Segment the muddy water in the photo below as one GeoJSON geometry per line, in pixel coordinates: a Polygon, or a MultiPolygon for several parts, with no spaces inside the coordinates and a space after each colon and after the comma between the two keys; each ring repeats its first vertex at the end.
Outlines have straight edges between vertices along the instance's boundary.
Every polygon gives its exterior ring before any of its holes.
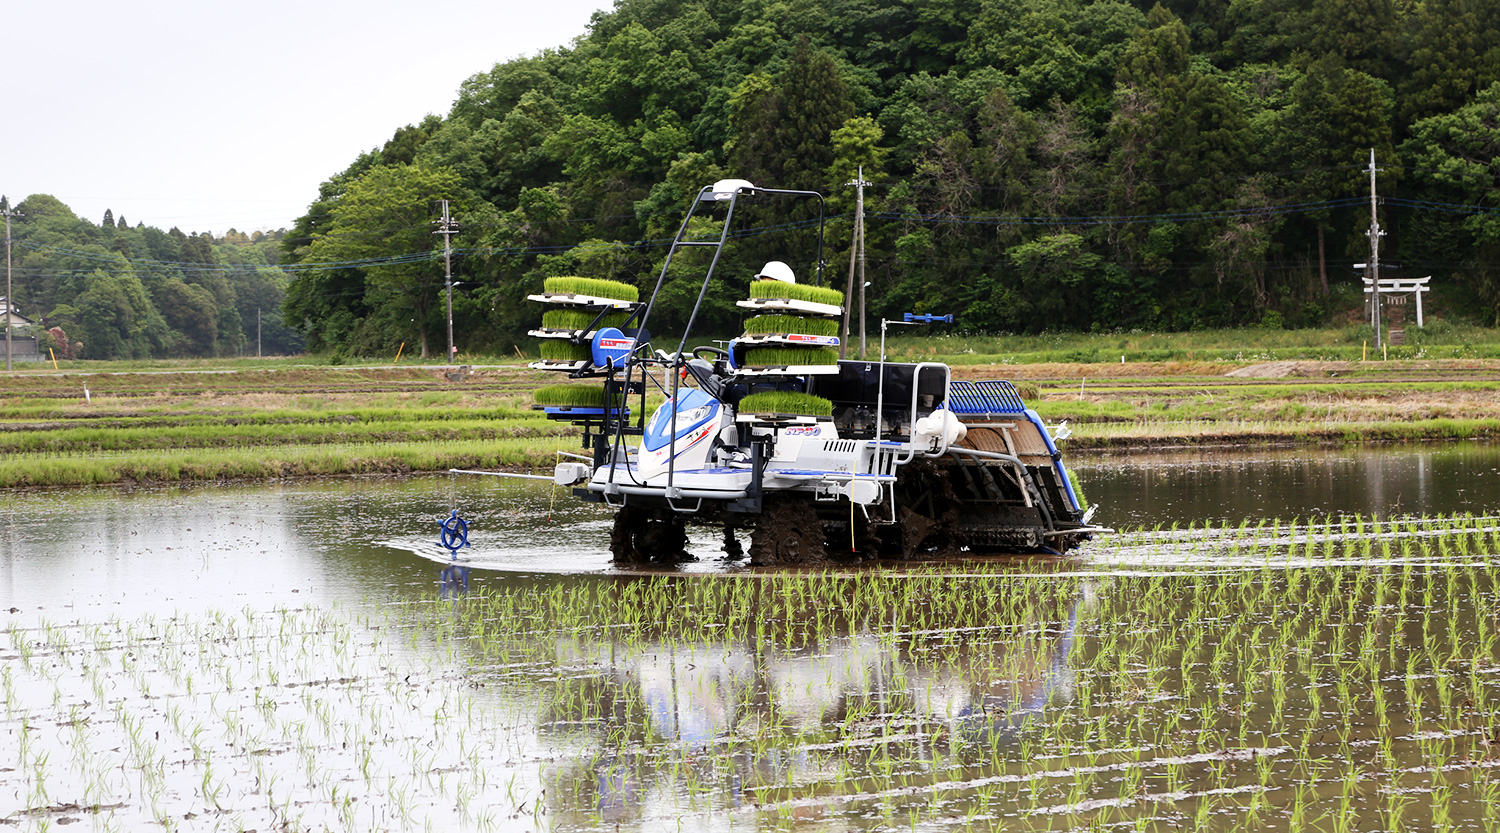
{"type": "Polygon", "coordinates": [[[1098,521],[1120,527],[1210,521],[1224,522],[1346,514],[1421,515],[1500,511],[1500,446],[1465,443],[1448,443],[1396,448],[1321,449],[1283,449],[1231,454],[1213,450],[1186,450],[1144,454],[1070,456],[1068,462],[1079,473],[1088,499],[1100,505],[1098,521]]]}
{"type": "MultiPolygon", "coordinates": [[[[439,542],[438,522],[456,507],[471,524],[470,546],[459,553],[459,560],[478,569],[546,573],[610,571],[607,547],[611,514],[543,484],[489,478],[440,476],[430,478],[122,491],[110,489],[7,494],[0,509],[0,609],[18,607],[25,611],[87,609],[110,616],[169,611],[421,597],[434,583],[432,563],[450,560],[439,542]]],[[[1303,518],[1328,515],[1483,514],[1500,511],[1500,447],[1457,444],[1396,449],[1262,451],[1246,454],[1187,452],[1132,456],[1095,456],[1071,458],[1089,500],[1100,506],[1096,521],[1118,527],[1303,518]]],[[[703,559],[686,572],[723,572],[721,541],[714,531],[693,532],[693,551],[703,559]]]]}
{"type": "Polygon", "coordinates": [[[833,576],[743,571],[720,563],[714,534],[693,539],[703,560],[680,576],[646,576],[607,569],[608,515],[530,483],[448,478],[125,492],[103,490],[7,496],[0,512],[0,823],[38,830],[81,821],[96,829],[594,829],[1052,829],[1097,826],[1304,829],[1494,829],[1500,804],[1500,609],[1496,591],[1500,454],[1459,445],[1396,451],[1078,459],[1075,463],[1106,524],[1252,520],[1243,531],[1133,533],[1100,543],[1075,559],[833,576]],[[468,588],[441,585],[437,521],[456,507],[472,522],[468,588]],[[1289,524],[1293,516],[1474,513],[1479,519],[1289,524]]]}

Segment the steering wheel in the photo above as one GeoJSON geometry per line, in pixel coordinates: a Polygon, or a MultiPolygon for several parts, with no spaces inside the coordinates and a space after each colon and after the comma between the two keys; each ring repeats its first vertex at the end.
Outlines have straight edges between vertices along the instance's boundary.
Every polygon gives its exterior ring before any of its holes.
{"type": "Polygon", "coordinates": [[[695,348],[690,352],[694,358],[706,358],[698,354],[703,353],[707,353],[712,358],[706,360],[714,360],[727,359],[729,355],[727,351],[716,347],[708,346],[700,346],[695,348]]]}

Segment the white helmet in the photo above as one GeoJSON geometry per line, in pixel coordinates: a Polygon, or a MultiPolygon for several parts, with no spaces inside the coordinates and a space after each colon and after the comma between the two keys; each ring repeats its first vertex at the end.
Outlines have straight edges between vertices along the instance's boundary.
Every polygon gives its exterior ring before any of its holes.
{"type": "Polygon", "coordinates": [[[796,280],[792,269],[780,260],[767,262],[755,277],[759,279],[770,279],[795,284],[796,280]]]}

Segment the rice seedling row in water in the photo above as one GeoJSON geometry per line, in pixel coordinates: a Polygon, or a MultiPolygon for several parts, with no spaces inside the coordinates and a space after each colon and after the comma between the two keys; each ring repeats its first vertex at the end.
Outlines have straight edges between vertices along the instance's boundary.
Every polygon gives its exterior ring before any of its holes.
{"type": "MultiPolygon", "coordinates": [[[[1483,825],[1494,785],[1486,760],[1487,728],[1496,710],[1494,522],[1456,517],[1349,523],[1365,534],[1403,534],[1388,541],[1333,535],[1337,521],[1270,522],[1261,529],[1213,528],[1198,534],[1240,541],[1238,557],[1226,563],[1218,543],[1197,553],[1213,569],[1104,570],[1023,574],[982,566],[967,574],[794,574],[601,582],[583,579],[538,586],[505,584],[468,601],[471,610],[438,638],[458,644],[486,684],[520,687],[544,705],[544,724],[557,744],[609,751],[576,759],[547,784],[558,818],[580,826],[599,821],[593,809],[620,799],[598,790],[615,778],[676,798],[686,819],[706,817],[731,803],[725,772],[760,806],[736,812],[768,821],[810,809],[838,818],[925,821],[980,812],[995,826],[1024,829],[1149,824],[1161,818],[1217,827],[1384,826],[1398,812],[1407,823],[1483,825]],[[1412,801],[1391,806],[1391,793],[1412,801]]],[[[1107,565],[1108,545],[1094,556],[1107,565]]]]}
{"type": "Polygon", "coordinates": [[[506,818],[535,817],[539,795],[534,774],[515,764],[528,751],[528,739],[511,731],[428,665],[392,650],[379,625],[311,609],[260,613],[248,609],[238,614],[218,612],[198,617],[146,617],[132,621],[44,623],[33,629],[11,628],[0,635],[5,650],[30,657],[28,662],[5,664],[6,718],[19,745],[18,767],[0,770],[0,790],[20,800],[3,804],[6,822],[43,830],[89,819],[105,829],[194,828],[194,818],[230,828],[355,830],[469,826],[496,830],[506,818]],[[494,784],[505,781],[512,786],[502,794],[494,784]]]}
{"type": "Polygon", "coordinates": [[[1036,830],[1176,825],[1220,829],[1488,828],[1497,822],[1491,731],[1500,712],[1495,518],[1327,518],[1127,533],[1066,564],[913,566],[898,572],[791,572],[709,576],[495,578],[467,597],[399,607],[369,630],[314,611],[9,629],[0,680],[12,724],[28,726],[20,767],[0,780],[44,808],[67,807],[89,784],[59,775],[61,762],[104,749],[92,798],[127,819],[227,811],[237,826],[415,827],[468,800],[550,829],[771,826],[810,816],[846,827],[954,827],[1036,830]],[[1155,542],[1160,566],[1132,554],[1155,542]]]}
{"type": "Polygon", "coordinates": [[[475,418],[399,423],[320,422],[307,424],[261,425],[205,425],[177,428],[78,428],[8,434],[0,432],[0,452],[11,454],[61,454],[83,452],[261,446],[282,446],[293,444],[445,441],[558,434],[561,429],[535,414],[523,412],[527,415],[502,419],[475,418]]]}
{"type": "MultiPolygon", "coordinates": [[[[498,399],[486,393],[480,402],[452,394],[429,392],[400,407],[367,407],[311,403],[307,407],[249,408],[225,408],[213,402],[211,409],[173,408],[148,409],[129,412],[67,412],[56,409],[42,410],[22,415],[28,418],[38,418],[69,426],[116,429],[200,426],[258,426],[269,425],[438,422],[479,418],[503,419],[528,416],[527,410],[517,406],[518,394],[498,399]]],[[[54,426],[36,426],[37,431],[65,430],[54,426]]]]}

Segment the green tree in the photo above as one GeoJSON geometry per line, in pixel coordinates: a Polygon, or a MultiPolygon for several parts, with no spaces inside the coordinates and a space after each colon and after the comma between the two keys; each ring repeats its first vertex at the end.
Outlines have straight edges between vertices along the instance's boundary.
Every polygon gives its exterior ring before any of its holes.
{"type": "Polygon", "coordinates": [[[161,306],[165,323],[179,335],[171,351],[176,356],[212,356],[217,354],[218,329],[218,309],[212,294],[199,285],[186,283],[179,279],[173,278],[166,281],[155,295],[161,306]]]}
{"type": "Polygon", "coordinates": [[[813,50],[807,38],[799,40],[788,60],[788,66],[778,79],[780,105],[776,143],[781,152],[778,187],[813,189],[822,187],[827,169],[834,161],[830,138],[854,113],[848,87],[841,77],[838,65],[829,54],[813,50]]]}
{"type": "MultiPolygon", "coordinates": [[[[1330,56],[1313,63],[1291,90],[1292,104],[1279,114],[1272,157],[1283,174],[1283,189],[1299,202],[1319,202],[1359,195],[1367,186],[1366,161],[1372,148],[1380,160],[1394,159],[1391,119],[1392,104],[1381,83],[1364,73],[1343,66],[1339,57],[1330,56]]],[[[1308,215],[1316,229],[1320,294],[1329,295],[1326,259],[1326,238],[1334,223],[1334,212],[1324,208],[1308,215]]],[[[1385,175],[1394,179],[1394,170],[1385,175]]]]}
{"type": "Polygon", "coordinates": [[[867,177],[878,173],[890,149],[879,146],[885,132],[874,119],[868,116],[861,116],[847,119],[843,125],[829,135],[834,159],[825,174],[825,181],[837,182],[856,175],[862,166],[867,177]]]}
{"type": "Polygon", "coordinates": [[[442,125],[442,119],[435,115],[428,114],[418,126],[408,125],[397,130],[381,149],[380,156],[381,163],[388,165],[409,164],[413,162],[421,149],[432,137],[442,125]]]}
{"type": "Polygon", "coordinates": [[[1218,232],[1212,220],[1200,216],[1230,206],[1236,178],[1247,166],[1249,126],[1240,106],[1217,76],[1191,66],[1187,28],[1158,5],[1148,16],[1149,28],[1141,31],[1129,49],[1121,70],[1116,109],[1107,138],[1113,149],[1109,165],[1113,214],[1142,216],[1143,221],[1124,226],[1115,236],[1118,258],[1155,277],[1157,303],[1173,297],[1178,315],[1168,326],[1220,325],[1234,319],[1233,297],[1216,290],[1221,278],[1205,268],[1204,252],[1218,232]],[[1181,260],[1197,264],[1198,269],[1173,269],[1181,260]]]}
{"type": "MultiPolygon", "coordinates": [[[[1452,113],[1425,118],[1412,126],[1412,137],[1401,146],[1402,157],[1411,170],[1413,179],[1429,198],[1453,203],[1493,206],[1500,200],[1500,114],[1500,81],[1481,92],[1474,102],[1452,113]]],[[[1466,240],[1449,239],[1448,243],[1465,243],[1464,272],[1480,304],[1493,324],[1500,325],[1500,240],[1500,217],[1491,211],[1478,211],[1464,218],[1462,226],[1466,240]]]]}
{"type": "Polygon", "coordinates": [[[1410,121],[1455,110],[1470,101],[1472,96],[1500,80],[1500,8],[1485,0],[1426,0],[1415,8],[1413,31],[1406,43],[1408,72],[1400,84],[1403,116],[1410,121]]]}
{"type": "Polygon", "coordinates": [[[996,67],[1014,79],[1015,98],[1024,105],[1044,104],[1055,98],[1070,102],[1083,93],[1088,76],[1090,59],[1075,47],[1073,23],[1078,17],[1071,4],[1046,0],[983,0],[978,20],[969,29],[969,38],[961,54],[963,62],[971,67],[996,67]]]}
{"type": "Polygon", "coordinates": [[[238,268],[231,276],[234,286],[246,349],[253,350],[256,340],[258,323],[262,353],[273,355],[287,355],[301,351],[305,344],[297,332],[285,325],[281,309],[288,282],[286,274],[279,269],[268,266],[238,268]]]}
{"type": "Polygon", "coordinates": [[[87,277],[85,291],[78,296],[76,305],[80,329],[71,335],[84,343],[87,357],[98,359],[144,358],[164,352],[168,347],[170,336],[166,325],[138,278],[126,268],[115,270],[98,269],[87,277]]]}
{"type": "Polygon", "coordinates": [[[1082,235],[1064,232],[1044,236],[1009,249],[1006,254],[1020,280],[1015,296],[1020,300],[1009,314],[1013,316],[1012,328],[1035,332],[1052,328],[1086,328],[1093,319],[1090,282],[1102,263],[1102,257],[1091,251],[1082,235]]]}
{"type": "Polygon", "coordinates": [[[1395,6],[1392,0],[1314,0],[1311,13],[1312,35],[1311,44],[1314,54],[1324,58],[1337,57],[1352,68],[1376,77],[1389,78],[1396,76],[1393,45],[1396,28],[1395,6]]]}
{"type": "MultiPolygon", "coordinates": [[[[352,350],[374,350],[394,347],[397,342],[415,337],[422,356],[430,355],[429,333],[440,321],[438,300],[444,283],[442,261],[433,251],[433,202],[445,198],[452,200],[450,211],[462,218],[477,204],[462,188],[458,175],[449,169],[402,166],[377,166],[349,184],[331,210],[327,231],[316,234],[302,259],[303,264],[329,266],[338,271],[350,270],[363,278],[363,307],[369,311],[362,322],[340,319],[336,324],[349,328],[335,335],[321,329],[319,322],[311,322],[309,337],[316,333],[321,345],[337,339],[352,350]]],[[[295,320],[310,307],[311,298],[301,293],[288,293],[288,317],[295,320]]]]}
{"type": "Polygon", "coordinates": [[[1223,40],[1223,60],[1227,63],[1253,63],[1284,62],[1299,54],[1308,52],[1314,32],[1312,24],[1312,0],[1231,0],[1226,13],[1228,33],[1223,40]]]}
{"type": "Polygon", "coordinates": [[[733,102],[736,134],[731,155],[731,169],[741,176],[768,187],[807,189],[823,187],[828,168],[835,161],[830,137],[854,114],[848,86],[842,79],[838,65],[830,55],[814,49],[806,37],[800,39],[789,57],[786,69],[773,80],[763,76],[752,76],[741,83],[733,102]]]}

